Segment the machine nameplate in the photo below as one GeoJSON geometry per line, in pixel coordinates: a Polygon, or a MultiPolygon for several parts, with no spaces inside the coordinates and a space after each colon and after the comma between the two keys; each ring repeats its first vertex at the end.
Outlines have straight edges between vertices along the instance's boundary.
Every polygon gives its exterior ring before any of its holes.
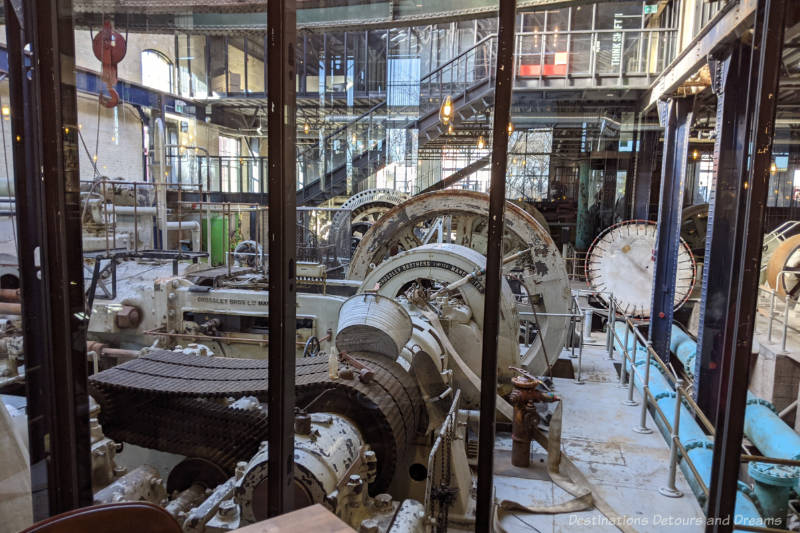
{"type": "Polygon", "coordinates": [[[196,298],[197,303],[232,305],[237,305],[260,306],[267,307],[269,304],[268,300],[250,300],[226,298],[202,296],[196,298]]]}
{"type": "MultiPolygon", "coordinates": [[[[436,268],[453,272],[462,278],[471,273],[454,265],[442,261],[430,260],[421,260],[419,261],[414,261],[403,264],[393,269],[388,272],[378,280],[378,284],[383,286],[390,280],[405,271],[423,268],[436,268]]],[[[482,284],[478,279],[474,278],[469,283],[475,287],[479,292],[483,293],[484,289],[482,284]]]]}

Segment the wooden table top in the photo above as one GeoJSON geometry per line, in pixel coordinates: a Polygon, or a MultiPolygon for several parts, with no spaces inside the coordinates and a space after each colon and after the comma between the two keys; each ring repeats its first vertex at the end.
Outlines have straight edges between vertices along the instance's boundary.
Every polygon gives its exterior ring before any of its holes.
{"type": "Polygon", "coordinates": [[[315,505],[298,510],[235,530],[233,533],[311,533],[351,533],[355,531],[320,504],[315,505]]]}

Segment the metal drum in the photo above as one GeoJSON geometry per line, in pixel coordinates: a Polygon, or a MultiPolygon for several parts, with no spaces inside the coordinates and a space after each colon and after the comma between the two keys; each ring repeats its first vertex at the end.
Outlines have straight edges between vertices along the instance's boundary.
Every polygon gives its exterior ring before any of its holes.
{"type": "Polygon", "coordinates": [[[411,337],[412,333],[412,324],[409,314],[397,301],[373,292],[366,292],[350,297],[341,307],[336,338],[336,346],[340,351],[353,352],[368,352],[380,354],[395,359],[411,337]]]}
{"type": "MultiPolygon", "coordinates": [[[[608,228],[595,239],[588,252],[586,262],[586,280],[592,288],[601,292],[600,297],[607,301],[607,294],[612,294],[617,302],[619,312],[635,318],[650,319],[657,225],[652,221],[632,220],[619,223],[608,228]]],[[[696,280],[696,267],[693,255],[687,243],[681,238],[679,248],[674,303],[674,309],[681,307],[691,295],[696,280]]]]}

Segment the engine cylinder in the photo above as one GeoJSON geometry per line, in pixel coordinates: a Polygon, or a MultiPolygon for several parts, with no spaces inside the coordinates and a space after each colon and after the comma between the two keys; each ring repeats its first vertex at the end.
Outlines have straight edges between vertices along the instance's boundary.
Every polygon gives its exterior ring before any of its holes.
{"type": "MultiPolygon", "coordinates": [[[[322,503],[327,495],[334,491],[360,456],[363,444],[362,436],[351,421],[342,416],[326,413],[311,413],[311,430],[306,434],[295,434],[294,463],[295,467],[294,486],[294,507],[298,509],[317,503],[322,503]]],[[[242,519],[250,523],[266,519],[268,451],[267,443],[263,442],[259,451],[248,463],[236,484],[235,499],[240,506],[242,519]]]]}

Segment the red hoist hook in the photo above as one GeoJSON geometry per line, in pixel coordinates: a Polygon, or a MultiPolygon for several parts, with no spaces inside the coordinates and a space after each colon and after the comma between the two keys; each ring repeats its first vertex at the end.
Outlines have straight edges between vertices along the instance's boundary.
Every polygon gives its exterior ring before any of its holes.
{"type": "Polygon", "coordinates": [[[101,93],[99,96],[100,102],[104,107],[113,108],[119,104],[119,96],[114,87],[117,82],[117,65],[125,56],[127,47],[125,38],[118,32],[113,30],[111,22],[106,20],[101,31],[94,36],[92,46],[94,54],[102,64],[102,70],[101,79],[105,83],[110,96],[108,97],[101,93]]]}

